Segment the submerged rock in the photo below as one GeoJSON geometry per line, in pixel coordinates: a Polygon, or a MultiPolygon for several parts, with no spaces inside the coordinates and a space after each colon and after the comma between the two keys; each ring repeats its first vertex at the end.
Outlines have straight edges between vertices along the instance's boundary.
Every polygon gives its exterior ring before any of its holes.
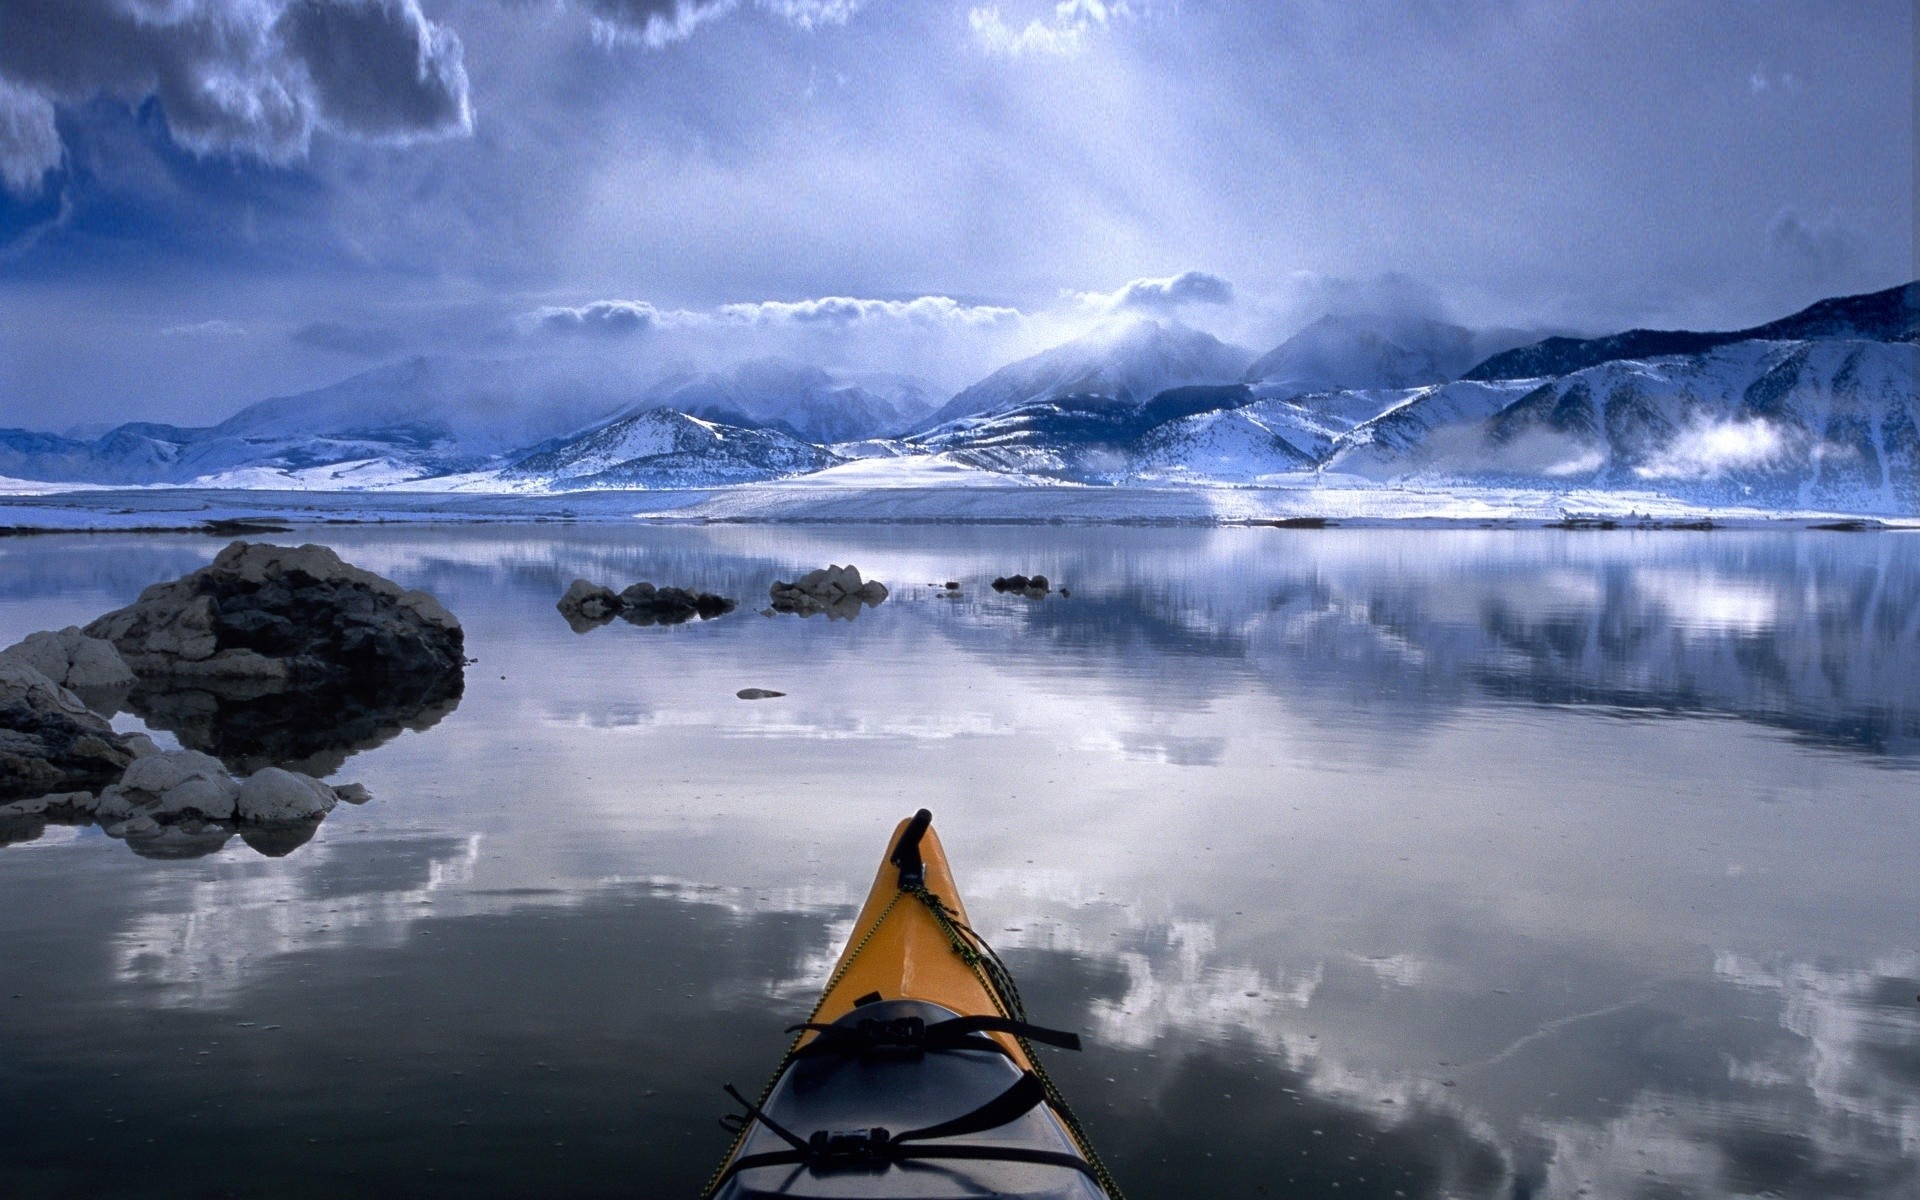
{"type": "Polygon", "coordinates": [[[758,700],[784,697],[786,693],[774,690],[754,687],[750,687],[736,691],[736,698],[743,700],[758,700]]]}
{"type": "Polygon", "coordinates": [[[863,580],[857,568],[850,564],[845,566],[835,565],[811,571],[792,582],[776,581],[769,588],[771,607],[774,611],[805,616],[824,614],[831,619],[852,619],[865,607],[877,606],[889,597],[887,586],[877,580],[863,580]]]}
{"type": "Polygon", "coordinates": [[[134,759],[133,751],[104,718],[90,711],[78,697],[36,669],[16,660],[0,660],[0,800],[83,788],[92,789],[114,781],[134,759]]]}

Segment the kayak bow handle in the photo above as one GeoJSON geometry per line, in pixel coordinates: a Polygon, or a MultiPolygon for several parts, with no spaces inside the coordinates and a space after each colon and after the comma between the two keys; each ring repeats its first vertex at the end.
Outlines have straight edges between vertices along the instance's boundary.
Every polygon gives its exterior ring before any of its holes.
{"type": "Polygon", "coordinates": [[[904,891],[916,889],[924,885],[925,869],[919,845],[932,820],[931,811],[921,808],[909,821],[889,857],[889,863],[899,869],[899,888],[904,891]]]}

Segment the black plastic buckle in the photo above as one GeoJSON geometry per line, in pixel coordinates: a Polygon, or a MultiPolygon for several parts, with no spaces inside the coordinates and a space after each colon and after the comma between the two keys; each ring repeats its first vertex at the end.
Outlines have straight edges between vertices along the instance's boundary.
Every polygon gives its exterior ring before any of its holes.
{"type": "Polygon", "coordinates": [[[924,1020],[916,1015],[888,1019],[864,1018],[857,1025],[858,1035],[869,1047],[892,1049],[920,1049],[924,1045],[926,1025],[924,1020]]]}
{"type": "Polygon", "coordinates": [[[886,1128],[876,1127],[864,1130],[823,1130],[812,1133],[808,1141],[808,1160],[811,1165],[858,1164],[886,1162],[886,1148],[890,1145],[891,1135],[886,1128]]]}

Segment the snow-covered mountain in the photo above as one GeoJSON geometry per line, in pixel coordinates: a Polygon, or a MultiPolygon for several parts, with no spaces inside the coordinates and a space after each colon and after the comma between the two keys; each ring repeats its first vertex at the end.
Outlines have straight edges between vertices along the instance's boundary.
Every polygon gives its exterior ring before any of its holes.
{"type": "Polygon", "coordinates": [[[481,467],[529,444],[575,431],[628,405],[633,391],[616,373],[557,366],[544,360],[471,360],[415,358],[357,374],[327,387],[253,403],[215,426],[191,428],[145,423],[125,424],[89,441],[0,430],[0,473],[19,478],[115,484],[187,483],[247,470],[267,475],[341,463],[385,460],[401,473],[420,476],[481,467]]]}
{"type": "Polygon", "coordinates": [[[1702,354],[1719,347],[1742,341],[1858,340],[1913,343],[1920,339],[1920,281],[1871,293],[1823,300],[1787,317],[1745,330],[1720,332],[1634,330],[1596,339],[1552,338],[1497,354],[1467,372],[1465,378],[1484,380],[1561,376],[1608,361],[1702,354]]]}
{"type": "Polygon", "coordinates": [[[500,473],[505,478],[560,488],[609,487],[644,488],[701,487],[756,481],[821,470],[841,460],[823,448],[775,430],[742,427],[708,421],[668,409],[652,408],[613,420],[576,437],[520,457],[500,473]]]}
{"type": "Polygon", "coordinates": [[[1369,315],[1325,315],[1250,364],[1244,378],[1269,396],[1351,389],[1401,389],[1452,381],[1489,356],[1532,339],[1513,329],[1479,331],[1430,319],[1369,315]]]}
{"type": "Polygon", "coordinates": [[[993,416],[1019,408],[1074,397],[1095,397],[1112,403],[1107,406],[1118,409],[1138,407],[1168,389],[1197,385],[1238,384],[1252,354],[1178,323],[1138,318],[1108,323],[1089,334],[1003,367],[957,394],[927,421],[929,430],[965,418],[993,416]]]}
{"type": "Polygon", "coordinates": [[[477,363],[415,358],[316,391],[260,402],[207,429],[131,423],[90,438],[0,429],[0,476],[61,482],[259,487],[420,487],[458,473],[460,487],[707,487],[807,474],[859,457],[930,454],[959,467],[1090,483],[1145,482],[1243,483],[1281,474],[1543,489],[1657,491],[1705,502],[1902,514],[1920,513],[1920,417],[1913,390],[1920,345],[1920,284],[1831,300],[1753,330],[1717,333],[1635,331],[1602,340],[1552,339],[1496,355],[1459,374],[1490,337],[1434,322],[1329,317],[1252,363],[1250,354],[1174,322],[1123,321],[995,371],[935,411],[928,386],[905,377],[854,377],[777,359],[635,383],[637,367],[534,360],[477,363]]]}
{"type": "Polygon", "coordinates": [[[1547,381],[1463,382],[1432,390],[1351,433],[1324,462],[1328,469],[1378,476],[1417,474],[1467,480],[1663,490],[1711,500],[1840,508],[1865,512],[1920,513],[1920,408],[1914,399],[1916,347],[1907,343],[1851,340],[1766,341],[1745,339],[1699,354],[1607,362],[1547,381]],[[1518,386],[1524,390],[1490,414],[1471,411],[1518,386]],[[1451,405],[1453,410],[1436,420],[1432,408],[1451,405]]]}
{"type": "Polygon", "coordinates": [[[756,359],[719,372],[683,373],[667,378],[647,391],[635,408],[661,407],[719,422],[776,429],[818,444],[900,435],[924,421],[940,403],[933,385],[910,376],[881,374],[846,376],[831,374],[819,367],[777,359],[756,359]]]}

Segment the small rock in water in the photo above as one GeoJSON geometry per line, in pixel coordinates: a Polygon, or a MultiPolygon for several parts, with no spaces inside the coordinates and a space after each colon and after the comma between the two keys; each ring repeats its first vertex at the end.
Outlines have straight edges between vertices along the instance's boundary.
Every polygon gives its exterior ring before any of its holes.
{"type": "Polygon", "coordinates": [[[737,698],[744,700],[757,700],[784,697],[786,693],[774,690],[750,687],[739,690],[736,694],[737,698]]]}
{"type": "Polygon", "coordinates": [[[878,580],[863,580],[857,568],[851,565],[841,566],[837,564],[808,572],[793,582],[776,581],[769,588],[771,608],[777,612],[794,613],[804,617],[823,613],[831,619],[853,619],[864,607],[874,607],[885,601],[889,593],[887,587],[878,580]]]}
{"type": "Polygon", "coordinates": [[[1031,576],[1017,574],[995,578],[991,585],[996,592],[1011,592],[1034,599],[1043,599],[1050,591],[1050,582],[1046,576],[1038,574],[1031,576]]]}

